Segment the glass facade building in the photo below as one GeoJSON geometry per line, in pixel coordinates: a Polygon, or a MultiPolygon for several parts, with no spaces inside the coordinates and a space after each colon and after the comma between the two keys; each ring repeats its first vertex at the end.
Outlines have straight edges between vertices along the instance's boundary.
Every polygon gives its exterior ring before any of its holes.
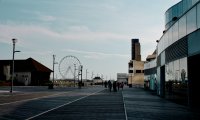
{"type": "Polygon", "coordinates": [[[200,68],[200,0],[183,0],[178,3],[167,10],[165,14],[165,29],[162,36],[159,41],[157,47],[157,70],[158,90],[158,94],[163,97],[170,99],[175,99],[178,101],[191,106],[200,106],[200,99],[196,97],[200,94],[198,93],[200,82],[198,75],[199,73],[194,69],[200,68]]]}
{"type": "Polygon", "coordinates": [[[165,26],[167,30],[174,22],[175,20],[176,22],[176,19],[180,18],[184,13],[188,11],[191,7],[199,1],[200,1],[200,0],[183,0],[181,1],[167,10],[165,14],[165,26]]]}
{"type": "Polygon", "coordinates": [[[157,86],[156,73],[156,59],[152,59],[154,60],[149,61],[144,64],[144,88],[147,89],[152,90],[150,91],[155,91],[157,87],[156,84],[157,86]]]}

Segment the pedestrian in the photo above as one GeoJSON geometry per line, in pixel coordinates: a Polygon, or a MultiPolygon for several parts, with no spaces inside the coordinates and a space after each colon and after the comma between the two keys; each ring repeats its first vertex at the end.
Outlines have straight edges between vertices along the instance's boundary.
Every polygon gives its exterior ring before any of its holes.
{"type": "Polygon", "coordinates": [[[108,84],[106,80],[104,83],[105,88],[107,88],[107,84],[108,84]]]}
{"type": "Polygon", "coordinates": [[[119,92],[120,85],[119,81],[118,83],[117,81],[117,86],[119,92]]]}
{"type": "Polygon", "coordinates": [[[111,92],[112,86],[112,84],[110,80],[108,82],[109,91],[111,92]]]}
{"type": "Polygon", "coordinates": [[[113,83],[113,91],[116,92],[117,92],[117,82],[115,80],[113,83]]]}
{"type": "Polygon", "coordinates": [[[124,84],[122,81],[121,86],[121,87],[123,91],[124,84]]]}

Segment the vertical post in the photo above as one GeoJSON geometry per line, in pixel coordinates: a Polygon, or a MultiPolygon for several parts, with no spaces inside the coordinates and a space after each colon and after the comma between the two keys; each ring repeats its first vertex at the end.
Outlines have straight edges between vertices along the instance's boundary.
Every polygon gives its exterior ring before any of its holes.
{"type": "Polygon", "coordinates": [[[86,70],[86,82],[87,80],[87,76],[88,72],[86,68],[86,70]]]}
{"type": "Polygon", "coordinates": [[[76,64],[74,64],[74,86],[75,88],[75,84],[76,72],[76,64]]]}
{"type": "Polygon", "coordinates": [[[53,89],[54,87],[54,69],[55,59],[55,55],[53,55],[53,89]]]}
{"type": "Polygon", "coordinates": [[[15,47],[15,43],[13,39],[13,48],[12,61],[12,74],[11,87],[10,93],[14,92],[13,91],[13,87],[14,73],[14,59],[15,47]]]}
{"type": "Polygon", "coordinates": [[[21,52],[19,51],[15,51],[15,44],[17,41],[17,39],[13,38],[12,40],[13,44],[13,48],[12,61],[12,75],[11,86],[10,93],[14,92],[13,91],[13,87],[14,73],[14,56],[15,52],[21,52]]]}
{"type": "Polygon", "coordinates": [[[82,72],[83,66],[81,64],[81,85],[79,86],[82,86],[82,72]]]}
{"type": "Polygon", "coordinates": [[[93,78],[94,73],[92,71],[91,78],[92,80],[93,78]]]}

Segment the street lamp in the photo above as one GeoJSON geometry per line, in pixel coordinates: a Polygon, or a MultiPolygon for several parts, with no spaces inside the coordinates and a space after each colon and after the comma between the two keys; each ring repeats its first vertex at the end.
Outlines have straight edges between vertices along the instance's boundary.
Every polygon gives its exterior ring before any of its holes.
{"type": "Polygon", "coordinates": [[[14,56],[15,52],[21,52],[19,51],[15,51],[15,44],[17,41],[18,40],[14,38],[12,39],[13,45],[13,56],[12,63],[13,61],[12,68],[12,75],[11,88],[10,93],[14,92],[13,91],[13,86],[14,72],[14,56]]]}
{"type": "Polygon", "coordinates": [[[54,65],[59,63],[55,62],[55,55],[53,55],[53,89],[54,87],[54,65]]]}

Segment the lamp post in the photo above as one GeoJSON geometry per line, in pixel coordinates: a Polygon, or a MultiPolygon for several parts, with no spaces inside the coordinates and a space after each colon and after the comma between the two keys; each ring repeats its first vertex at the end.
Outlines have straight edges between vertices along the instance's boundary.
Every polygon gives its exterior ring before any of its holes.
{"type": "Polygon", "coordinates": [[[19,51],[15,51],[15,44],[17,41],[18,40],[14,38],[12,39],[13,45],[13,52],[12,65],[12,75],[11,86],[10,93],[14,92],[13,91],[13,87],[14,73],[14,56],[15,52],[21,52],[19,51]]]}
{"type": "Polygon", "coordinates": [[[54,87],[54,65],[59,63],[55,62],[55,55],[53,55],[53,89],[54,87]]]}

